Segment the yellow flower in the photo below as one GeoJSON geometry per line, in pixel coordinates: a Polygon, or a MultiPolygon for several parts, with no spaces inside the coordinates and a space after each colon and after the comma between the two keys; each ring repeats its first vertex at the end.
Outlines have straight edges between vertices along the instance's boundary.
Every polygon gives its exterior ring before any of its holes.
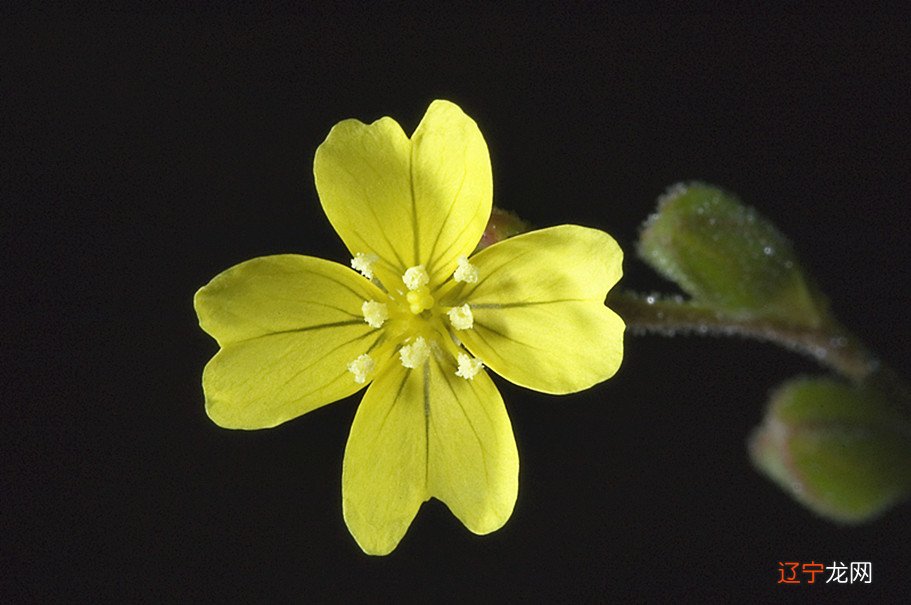
{"type": "Polygon", "coordinates": [[[216,339],[221,348],[203,370],[207,414],[225,428],[255,429],[272,427],[368,387],[353,422],[343,462],[343,515],[350,531],[365,553],[386,555],[398,544],[423,502],[435,496],[472,532],[483,535],[501,527],[512,513],[518,488],[518,453],[504,402],[484,367],[521,386],[557,395],[583,390],[613,375],[621,363],[624,322],[603,304],[608,290],[620,278],[622,253],[609,234],[572,224],[534,231],[497,243],[472,256],[492,209],[492,176],[487,146],[475,122],[451,102],[434,101],[411,138],[388,116],[368,125],[352,119],[336,124],[315,154],[314,175],[323,210],[353,256],[351,267],[308,256],[280,255],[252,259],[222,272],[196,294],[195,306],[202,328],[216,339]]]}

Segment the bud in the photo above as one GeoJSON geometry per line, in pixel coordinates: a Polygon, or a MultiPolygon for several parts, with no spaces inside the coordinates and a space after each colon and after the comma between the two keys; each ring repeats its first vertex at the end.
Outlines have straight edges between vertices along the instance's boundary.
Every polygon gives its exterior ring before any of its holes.
{"type": "Polygon", "coordinates": [[[522,233],[526,232],[530,229],[530,225],[521,219],[516,214],[493,206],[486,228],[478,245],[476,251],[483,249],[498,242],[522,233]]]}
{"type": "Polygon", "coordinates": [[[846,385],[831,379],[803,378],[786,383],[773,394],[763,424],[755,430],[749,441],[749,451],[754,465],[798,501],[824,518],[841,523],[856,524],[870,520],[911,495],[911,413],[869,388],[846,385]]]}
{"type": "Polygon", "coordinates": [[[638,249],[639,256],[659,273],[674,282],[698,304],[706,305],[728,317],[739,319],[767,318],[807,327],[818,327],[826,319],[826,304],[822,297],[810,287],[797,261],[790,243],[769,221],[731,195],[718,188],[699,183],[673,185],[659,200],[657,210],[642,227],[638,249]]]}

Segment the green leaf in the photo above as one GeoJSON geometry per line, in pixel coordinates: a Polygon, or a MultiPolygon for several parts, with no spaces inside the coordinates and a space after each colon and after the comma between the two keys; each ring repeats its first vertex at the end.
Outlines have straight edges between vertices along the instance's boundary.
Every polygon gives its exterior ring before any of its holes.
{"type": "Polygon", "coordinates": [[[694,303],[711,308],[724,316],[740,319],[775,319],[794,325],[817,327],[826,321],[827,306],[823,297],[810,286],[796,258],[790,243],[773,224],[730,194],[716,187],[700,183],[676,184],[659,200],[657,211],[643,224],[637,253],[645,262],[692,297],[694,303]]]}

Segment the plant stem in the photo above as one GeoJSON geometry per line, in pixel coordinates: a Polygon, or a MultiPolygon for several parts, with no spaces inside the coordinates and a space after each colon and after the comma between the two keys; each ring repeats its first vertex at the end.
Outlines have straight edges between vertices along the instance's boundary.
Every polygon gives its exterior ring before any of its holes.
{"type": "Polygon", "coordinates": [[[624,319],[631,333],[650,333],[670,336],[682,333],[716,336],[740,336],[772,342],[786,348],[809,356],[855,382],[866,382],[881,372],[881,364],[857,338],[834,321],[816,328],[804,327],[766,319],[743,319],[733,318],[679,298],[666,298],[636,294],[628,291],[619,290],[611,293],[608,304],[624,319]]]}

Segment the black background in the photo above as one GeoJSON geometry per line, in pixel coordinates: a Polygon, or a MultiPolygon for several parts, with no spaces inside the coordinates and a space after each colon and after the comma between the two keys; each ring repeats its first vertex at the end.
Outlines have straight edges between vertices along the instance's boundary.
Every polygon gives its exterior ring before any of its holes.
{"type": "Polygon", "coordinates": [[[627,336],[624,364],[616,378],[581,394],[551,398],[498,381],[513,422],[521,459],[520,494],[511,521],[489,537],[473,536],[437,501],[426,503],[395,553],[382,559],[364,556],[350,537],[341,516],[340,477],[344,445],[359,395],[268,431],[235,432],[218,429],[205,415],[199,375],[217,345],[197,328],[191,295],[222,269],[255,256],[292,251],[346,262],[346,252],[319,208],[311,172],[313,152],[337,120],[393,116],[411,133],[432,98],[450,98],[476,119],[489,144],[497,203],[542,226],[574,221],[613,233],[626,251],[624,287],[672,291],[632,253],[639,225],[667,185],[698,178],[735,191],[788,233],[842,320],[908,377],[908,204],[911,82],[907,18],[881,15],[839,19],[772,15],[605,15],[586,5],[512,12],[474,3],[445,13],[380,5],[353,11],[330,8],[293,13],[262,9],[182,14],[6,15],[2,25],[3,331],[3,593],[17,600],[230,600],[420,599],[607,600],[617,596],[668,600],[690,595],[741,600],[773,600],[791,596],[846,601],[899,600],[910,588],[911,508],[906,504],[863,528],[843,528],[816,518],[752,470],[744,441],[760,419],[770,389],[791,376],[824,371],[790,352],[742,340],[627,336]],[[872,561],[872,585],[777,586],[778,561],[872,561]]]}

